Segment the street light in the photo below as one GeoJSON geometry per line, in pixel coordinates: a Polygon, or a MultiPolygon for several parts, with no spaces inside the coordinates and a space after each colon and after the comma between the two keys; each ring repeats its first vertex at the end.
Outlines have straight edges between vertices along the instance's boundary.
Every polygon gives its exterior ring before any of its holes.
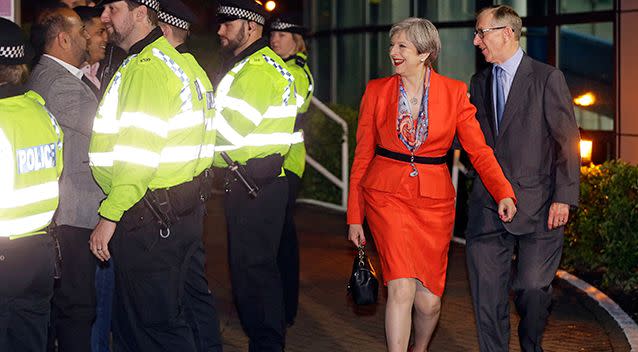
{"type": "Polygon", "coordinates": [[[591,161],[593,142],[590,140],[580,140],[580,148],[581,164],[584,165],[588,165],[591,161]]]}
{"type": "Polygon", "coordinates": [[[577,106],[586,107],[593,105],[596,101],[596,96],[591,92],[587,92],[575,98],[574,99],[573,101],[577,106]]]}
{"type": "Polygon", "coordinates": [[[275,1],[266,1],[265,6],[264,4],[265,9],[269,12],[271,12],[275,9],[277,5],[275,1]]]}

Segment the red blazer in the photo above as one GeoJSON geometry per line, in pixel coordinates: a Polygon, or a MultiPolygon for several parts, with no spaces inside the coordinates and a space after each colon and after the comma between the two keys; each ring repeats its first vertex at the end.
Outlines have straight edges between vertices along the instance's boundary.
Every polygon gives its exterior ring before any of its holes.
{"type": "MultiPolygon", "coordinates": [[[[348,224],[361,224],[365,215],[365,204],[361,189],[366,188],[387,192],[395,192],[404,179],[410,177],[411,167],[408,163],[374,155],[376,145],[392,151],[409,154],[408,150],[398,138],[396,128],[398,114],[399,74],[388,77],[372,80],[368,84],[360,105],[355,155],[351,171],[347,217],[348,224]]],[[[497,202],[508,197],[515,198],[512,187],[505,177],[491,149],[486,143],[480,126],[475,117],[476,109],[469,101],[466,85],[462,82],[442,76],[432,70],[428,105],[429,133],[425,142],[417,151],[415,156],[444,157],[450,148],[456,133],[459,140],[486,187],[497,202]]],[[[419,172],[419,192],[421,196],[437,199],[447,199],[456,197],[447,165],[415,164],[419,172]]]]}

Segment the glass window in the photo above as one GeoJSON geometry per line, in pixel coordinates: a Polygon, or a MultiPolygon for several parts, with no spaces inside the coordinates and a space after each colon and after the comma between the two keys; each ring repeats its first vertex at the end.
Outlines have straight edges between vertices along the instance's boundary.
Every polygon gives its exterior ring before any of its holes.
{"type": "Polygon", "coordinates": [[[366,82],[365,72],[364,53],[365,34],[350,34],[348,35],[342,35],[337,38],[337,90],[337,103],[348,105],[352,107],[357,108],[364,90],[366,82]]]}
{"type": "Polygon", "coordinates": [[[418,7],[417,12],[419,17],[423,17],[435,22],[472,20],[476,11],[475,4],[476,0],[421,0],[416,2],[418,7]]]}
{"type": "Polygon", "coordinates": [[[613,92],[614,64],[613,27],[612,22],[570,25],[560,26],[558,66],[564,74],[574,101],[577,121],[582,129],[589,130],[595,130],[614,131],[614,120],[615,104],[613,92]]]}
{"type": "Polygon", "coordinates": [[[412,12],[412,2],[404,0],[372,0],[368,2],[369,10],[369,19],[368,23],[374,25],[388,25],[396,23],[411,16],[412,12]]]}
{"type": "Polygon", "coordinates": [[[535,59],[542,62],[548,62],[548,41],[547,36],[548,31],[547,27],[523,27],[523,34],[520,41],[520,44],[526,54],[535,59]]]}
{"type": "Polygon", "coordinates": [[[520,17],[533,16],[542,16],[547,15],[548,4],[548,0],[536,0],[532,1],[520,0],[497,0],[494,4],[503,5],[509,5],[517,12],[520,17]]]}
{"type": "Polygon", "coordinates": [[[316,18],[313,19],[314,31],[332,29],[332,19],[333,15],[332,6],[332,0],[315,0],[313,1],[315,13],[316,18]]]}
{"type": "Polygon", "coordinates": [[[572,13],[589,12],[598,11],[613,10],[613,0],[558,0],[558,13],[572,13]]]}
{"type": "Polygon", "coordinates": [[[369,44],[371,60],[370,61],[370,68],[369,79],[373,79],[388,76],[393,73],[393,68],[390,60],[388,51],[390,42],[390,40],[387,32],[378,32],[372,34],[369,36],[370,40],[369,44]]]}
{"type": "Polygon", "coordinates": [[[442,49],[435,66],[438,72],[443,75],[465,82],[469,84],[471,76],[475,73],[475,69],[476,51],[472,43],[473,28],[444,28],[439,30],[442,45],[442,49]]]}
{"type": "Polygon", "coordinates": [[[310,48],[313,59],[311,62],[313,77],[316,85],[314,94],[319,99],[323,101],[329,101],[330,97],[331,81],[331,45],[329,36],[322,36],[315,39],[311,48],[310,48]]]}
{"type": "Polygon", "coordinates": [[[365,25],[365,0],[349,0],[347,1],[337,1],[337,27],[342,28],[357,27],[365,25]]]}

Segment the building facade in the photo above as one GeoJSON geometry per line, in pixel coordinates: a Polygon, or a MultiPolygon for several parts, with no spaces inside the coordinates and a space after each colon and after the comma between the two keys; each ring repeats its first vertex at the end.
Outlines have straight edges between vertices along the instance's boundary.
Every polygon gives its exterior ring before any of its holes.
{"type": "Polygon", "coordinates": [[[325,101],[357,107],[368,80],[392,74],[392,66],[388,54],[389,40],[388,33],[392,24],[410,16],[428,18],[438,27],[442,43],[442,51],[434,67],[440,73],[468,83],[473,73],[487,65],[482,56],[473,46],[474,17],[477,10],[489,5],[504,4],[512,6],[523,19],[522,47],[531,57],[559,67],[564,73],[573,97],[577,120],[584,137],[594,141],[594,163],[617,157],[638,164],[638,107],[631,103],[637,100],[638,68],[631,61],[638,53],[638,40],[633,39],[638,30],[638,0],[346,0],[304,0],[305,20],[313,33],[311,41],[311,61],[316,80],[316,96],[325,101]]]}

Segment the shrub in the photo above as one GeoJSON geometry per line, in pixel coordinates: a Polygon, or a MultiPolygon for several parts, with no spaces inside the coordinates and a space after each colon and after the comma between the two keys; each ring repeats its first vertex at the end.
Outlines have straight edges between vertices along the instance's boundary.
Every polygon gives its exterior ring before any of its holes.
{"type": "MultiPolygon", "coordinates": [[[[303,125],[305,141],[308,155],[316,160],[337,177],[341,176],[341,152],[342,130],[341,126],[326,116],[312,104],[305,116],[303,125]]],[[[339,204],[341,200],[341,190],[307,163],[303,177],[300,197],[316,199],[339,204]]],[[[348,123],[349,141],[349,170],[354,156],[355,140],[358,112],[350,107],[339,105],[328,105],[331,109],[348,123]]]]}
{"type": "Polygon", "coordinates": [[[581,273],[598,273],[602,275],[601,286],[606,289],[619,290],[626,292],[638,291],[638,167],[619,161],[608,161],[601,165],[586,167],[581,170],[580,204],[566,230],[566,237],[563,260],[563,266],[581,273]]]}

